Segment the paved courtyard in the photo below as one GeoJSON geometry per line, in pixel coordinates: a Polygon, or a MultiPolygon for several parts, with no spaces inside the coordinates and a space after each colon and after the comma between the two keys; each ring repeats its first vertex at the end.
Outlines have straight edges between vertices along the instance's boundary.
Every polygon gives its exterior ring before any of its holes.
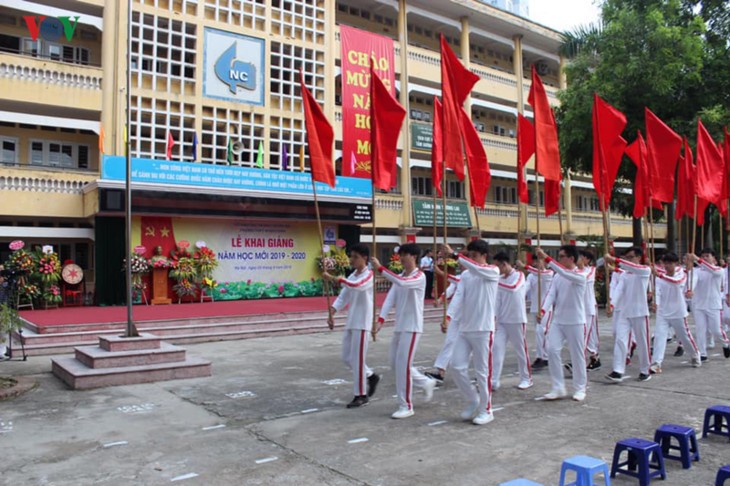
{"type": "MultiPolygon", "coordinates": [[[[710,360],[699,369],[689,368],[688,357],[672,358],[674,344],[669,345],[663,373],[642,384],[631,378],[620,384],[608,384],[603,376],[610,371],[610,322],[601,318],[602,370],[589,373],[588,399],[581,404],[568,399],[548,403],[538,398],[550,389],[547,370],[536,372],[534,388],[519,392],[514,354],[508,349],[501,389],[494,394],[495,422],[480,427],[458,420],[463,401],[449,378],[429,404],[416,392],[414,417],[396,422],[389,417],[396,408],[393,375],[386,364],[392,328],[386,329],[370,347],[369,364],[385,376],[369,406],[348,411],[344,406],[351,398],[351,375],[339,361],[341,332],[187,345],[188,352],[213,361],[213,377],[72,392],[50,374],[50,358],[35,357],[26,362],[0,362],[0,375],[31,375],[40,386],[17,399],[0,402],[0,485],[150,485],[170,483],[220,485],[338,485],[343,484],[400,485],[424,484],[493,485],[521,476],[547,484],[557,484],[562,459],[584,453],[610,462],[615,441],[629,437],[650,438],[661,423],[678,423],[700,429],[705,408],[717,404],[730,404],[730,361],[723,358],[719,346],[710,351],[710,360]]],[[[668,461],[668,486],[712,485],[718,467],[730,463],[730,441],[712,435],[700,441],[701,461],[685,471],[677,461],[668,461]]],[[[435,322],[428,322],[416,358],[416,365],[429,368],[444,338],[435,322]]],[[[636,485],[634,479],[619,476],[614,484],[636,485]]],[[[638,373],[635,365],[626,369],[635,378],[638,373]]]]}

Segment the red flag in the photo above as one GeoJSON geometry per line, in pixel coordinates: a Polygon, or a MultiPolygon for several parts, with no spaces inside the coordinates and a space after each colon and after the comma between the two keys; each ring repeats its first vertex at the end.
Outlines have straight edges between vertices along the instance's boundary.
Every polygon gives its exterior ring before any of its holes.
{"type": "Polygon", "coordinates": [[[335,188],[335,174],[332,159],[332,150],[334,138],[334,131],[316,100],[305,85],[302,71],[300,68],[300,83],[305,115],[305,122],[307,134],[307,142],[309,150],[311,167],[311,176],[313,180],[327,184],[335,188]]]}
{"type": "Polygon", "coordinates": [[[371,151],[373,184],[380,189],[388,191],[396,185],[396,171],[397,143],[403,121],[407,112],[392,95],[382,82],[371,65],[370,71],[371,79],[371,102],[370,107],[371,129],[371,151]]]}
{"type": "Polygon", "coordinates": [[[593,183],[599,198],[601,210],[608,209],[610,203],[613,187],[617,174],[627,143],[621,135],[627,123],[625,115],[603,100],[598,95],[594,93],[593,116],[593,183]]]}
{"type": "Polygon", "coordinates": [[[168,134],[166,150],[167,159],[170,160],[172,159],[172,154],[173,146],[175,145],[175,141],[172,136],[170,132],[168,130],[168,134]]]}
{"type": "Polygon", "coordinates": [[[559,211],[560,207],[561,181],[554,181],[546,179],[544,180],[545,202],[545,215],[547,217],[559,211]]]}
{"type": "Polygon", "coordinates": [[[701,119],[698,119],[698,128],[696,152],[697,161],[696,168],[695,188],[697,196],[719,206],[724,193],[722,172],[724,169],[722,154],[710,135],[702,124],[701,119]]]}
{"type": "Polygon", "coordinates": [[[443,112],[442,126],[443,140],[443,152],[446,166],[454,171],[460,181],[464,179],[464,171],[462,143],[462,136],[459,129],[461,116],[460,111],[465,100],[474,85],[481,78],[464,67],[448,45],[442,33],[440,37],[441,53],[441,69],[443,112]]]}
{"type": "Polygon", "coordinates": [[[695,170],[691,148],[686,137],[684,139],[684,157],[680,157],[680,163],[678,172],[677,189],[677,201],[675,213],[675,219],[680,220],[683,216],[694,217],[694,190],[693,175],[695,170]]]}
{"type": "Polygon", "coordinates": [[[542,82],[533,64],[532,69],[532,83],[527,102],[533,107],[536,138],[536,169],[546,180],[561,181],[561,169],[557,125],[542,82]]]}
{"type": "Polygon", "coordinates": [[[434,116],[432,141],[431,168],[432,183],[435,190],[440,198],[442,195],[443,161],[443,136],[442,125],[443,107],[437,96],[434,96],[434,116]]]}
{"type": "MultiPolygon", "coordinates": [[[[633,192],[635,200],[633,214],[634,218],[641,218],[644,213],[644,208],[649,207],[650,196],[651,174],[648,167],[647,158],[647,148],[640,130],[637,134],[637,139],[631,144],[626,147],[625,153],[633,161],[637,168],[633,192]]],[[[658,209],[662,208],[661,202],[651,199],[652,206],[658,209]]]]}
{"type": "Polygon", "coordinates": [[[518,114],[517,143],[517,184],[519,200],[525,204],[529,204],[529,196],[527,183],[525,177],[525,168],[530,158],[535,152],[535,132],[534,127],[530,121],[521,114],[518,114]]]}
{"type": "Polygon", "coordinates": [[[647,136],[646,140],[648,169],[651,182],[649,188],[652,200],[670,203],[674,200],[674,192],[676,165],[679,159],[682,146],[682,138],[664,123],[649,109],[645,107],[645,123],[647,136]]]}
{"type": "Polygon", "coordinates": [[[475,207],[484,208],[487,193],[491,180],[491,174],[489,169],[487,156],[478,133],[469,115],[462,108],[461,113],[461,129],[464,136],[468,167],[470,179],[469,182],[469,187],[471,199],[471,206],[475,207]]]}
{"type": "Polygon", "coordinates": [[[697,217],[695,223],[698,226],[703,226],[705,219],[705,211],[709,204],[709,201],[698,197],[697,200],[697,217]]]}

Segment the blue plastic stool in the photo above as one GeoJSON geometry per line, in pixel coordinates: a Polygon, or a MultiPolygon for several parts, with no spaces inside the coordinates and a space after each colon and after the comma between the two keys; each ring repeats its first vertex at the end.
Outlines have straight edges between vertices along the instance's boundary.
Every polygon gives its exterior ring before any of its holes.
{"type": "Polygon", "coordinates": [[[594,486],[593,478],[596,473],[604,472],[604,486],[610,486],[608,465],[603,460],[587,456],[578,455],[564,460],[562,464],[559,486],[594,486]],[[566,473],[569,471],[576,471],[576,481],[571,483],[565,483],[566,473]]]}
{"type": "Polygon", "coordinates": [[[522,478],[518,478],[507,482],[502,483],[498,486],[545,486],[540,483],[535,482],[527,479],[522,478]]]}
{"type": "Polygon", "coordinates": [[[726,436],[730,438],[730,406],[717,405],[708,408],[705,413],[702,436],[704,439],[709,433],[726,436]]]}
{"type": "Polygon", "coordinates": [[[730,479],[730,465],[726,465],[719,469],[716,477],[715,486],[724,486],[726,480],[730,479]]]}
{"type": "Polygon", "coordinates": [[[640,486],[649,486],[652,477],[661,476],[662,479],[666,479],[666,475],[661,446],[654,442],[642,439],[634,438],[627,438],[616,443],[611,471],[611,477],[613,478],[619,473],[631,476],[639,479],[640,486]],[[624,462],[619,462],[622,451],[627,451],[628,455],[628,460],[624,462]]]}
{"type": "Polygon", "coordinates": [[[661,445],[662,453],[665,459],[681,460],[684,469],[690,469],[692,461],[700,461],[700,456],[695,431],[692,427],[687,427],[671,424],[664,424],[656,430],[653,440],[661,445]],[[680,455],[673,455],[669,453],[673,450],[680,451],[680,455]],[[672,438],[677,439],[679,446],[672,445],[672,438]]]}

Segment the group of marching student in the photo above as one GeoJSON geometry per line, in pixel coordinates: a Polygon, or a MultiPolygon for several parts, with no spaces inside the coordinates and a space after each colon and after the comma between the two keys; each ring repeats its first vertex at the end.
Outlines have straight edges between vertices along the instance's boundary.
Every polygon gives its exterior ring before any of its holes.
{"type": "MultiPolygon", "coordinates": [[[[353,245],[350,250],[350,262],[354,271],[346,278],[324,273],[324,279],[341,283],[342,291],[330,309],[329,326],[334,327],[333,314],[349,306],[342,347],[342,358],[353,372],[354,398],[346,407],[356,408],[367,404],[381,378],[366,365],[369,332],[375,340],[390,310],[395,309],[395,327],[390,349],[390,364],[394,372],[399,408],[392,415],[396,420],[414,415],[412,395],[414,385],[424,390],[426,402],[430,400],[434,390],[448,368],[465,401],[461,418],[481,426],[493,420],[491,397],[493,390],[498,389],[507,343],[511,343],[517,356],[520,381],[517,388],[525,391],[533,386],[532,370],[548,367],[552,386],[544,400],[556,400],[567,396],[563,369],[568,368],[572,372],[573,400],[580,402],[586,399],[587,373],[600,368],[594,258],[592,254],[573,245],[562,245],[555,260],[538,248],[536,267],[524,266],[519,260],[513,267],[507,254],[501,251],[492,257],[493,264],[488,264],[489,248],[484,240],[474,240],[458,255],[446,244],[441,250],[457,259],[462,270],[459,276],[448,276],[450,284],[443,297],[448,309],[441,329],[447,336],[434,365],[435,372],[423,374],[412,365],[423,328],[424,295],[427,278],[419,266],[420,248],[414,244],[405,244],[398,249],[404,271],[397,275],[381,265],[365,245],[353,245]],[[393,283],[380,310],[377,324],[373,327],[373,292],[375,271],[393,283]],[[528,320],[525,302],[527,297],[536,323],[536,358],[531,366],[526,337],[528,320]],[[561,354],[566,343],[570,354],[570,362],[563,366],[561,354]],[[470,360],[476,376],[476,387],[472,385],[469,374],[470,360]]],[[[722,328],[722,308],[727,305],[728,273],[718,265],[713,250],[703,250],[700,257],[688,255],[684,269],[675,254],[667,253],[654,265],[641,265],[642,249],[633,247],[620,258],[605,254],[603,262],[612,273],[608,311],[612,314],[614,341],[613,369],[606,377],[615,383],[623,380],[629,353],[634,345],[638,355],[639,381],[648,381],[652,374],[660,373],[669,332],[673,329],[679,342],[689,349],[692,366],[699,367],[707,357],[707,333],[723,345],[724,356],[730,359],[730,344],[722,328]],[[657,316],[652,360],[652,339],[649,325],[650,303],[657,316]],[[694,316],[696,341],[687,323],[688,302],[694,316]]]]}

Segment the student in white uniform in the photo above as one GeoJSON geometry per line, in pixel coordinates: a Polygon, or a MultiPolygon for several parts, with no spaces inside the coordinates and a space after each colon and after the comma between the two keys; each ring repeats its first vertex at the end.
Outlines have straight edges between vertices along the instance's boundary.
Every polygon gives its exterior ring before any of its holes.
{"type": "Polygon", "coordinates": [[[678,339],[682,342],[689,343],[689,349],[692,354],[691,363],[694,368],[701,365],[699,350],[689,329],[687,322],[688,311],[684,298],[686,290],[687,276],[679,264],[679,258],[675,253],[669,252],[662,257],[664,266],[663,271],[653,269],[656,276],[656,288],[654,308],[656,312],[656,320],[653,353],[654,362],[650,368],[651,373],[657,374],[662,372],[662,364],[665,353],[667,340],[670,328],[675,331],[678,339]]]}
{"type": "MultiPolygon", "coordinates": [[[[529,265],[526,268],[528,272],[526,283],[526,293],[530,302],[530,311],[536,324],[535,331],[535,354],[536,358],[531,367],[532,369],[536,370],[544,368],[548,366],[547,351],[545,340],[547,319],[541,320],[536,318],[541,304],[538,297],[538,280],[540,280],[541,299],[544,299],[548,292],[554,275],[552,270],[544,268],[544,263],[534,256],[536,267],[529,265]]],[[[519,261],[515,264],[520,270],[525,266],[519,261]]]]}
{"type": "Polygon", "coordinates": [[[493,357],[492,391],[499,389],[507,343],[509,340],[517,356],[520,381],[517,388],[524,391],[533,386],[526,336],[526,325],[527,317],[525,303],[525,277],[523,273],[514,269],[509,262],[509,256],[504,252],[499,252],[492,258],[499,269],[501,276],[498,286],[496,324],[496,330],[494,336],[493,357]]]}
{"type": "Polygon", "coordinates": [[[424,254],[420,261],[420,269],[424,274],[426,278],[425,299],[433,299],[434,275],[434,262],[431,249],[427,249],[424,254]]]}
{"type": "Polygon", "coordinates": [[[552,318],[547,331],[548,361],[552,384],[552,390],[544,396],[544,400],[557,400],[567,395],[565,387],[561,354],[564,341],[567,341],[573,366],[573,400],[578,401],[586,400],[587,374],[585,359],[585,297],[586,277],[578,271],[576,264],[579,254],[575,245],[562,245],[559,250],[557,262],[546,255],[542,249],[537,250],[538,257],[543,260],[556,274],[544,301],[539,315],[542,319],[552,311],[552,318]]]}
{"type": "MultiPolygon", "coordinates": [[[[458,335],[459,321],[457,315],[448,326],[444,321],[441,325],[442,333],[446,334],[444,343],[434,363],[434,367],[435,371],[425,373],[426,376],[435,380],[438,385],[442,384],[445,378],[445,372],[448,367],[452,357],[454,344],[458,335]]],[[[460,281],[460,277],[455,275],[447,275],[449,284],[442,296],[444,301],[444,305],[448,305],[453,297],[460,281]]],[[[442,278],[439,272],[444,273],[436,267],[437,278],[442,278]]]]}
{"type": "Polygon", "coordinates": [[[580,255],[578,266],[581,271],[586,277],[585,305],[586,317],[586,348],[589,354],[589,361],[587,367],[588,371],[601,369],[601,363],[599,355],[599,345],[600,347],[597,313],[597,303],[595,293],[595,286],[596,268],[593,264],[595,257],[589,250],[579,250],[580,255]]]}
{"type": "Polygon", "coordinates": [[[649,369],[651,363],[650,346],[649,313],[647,294],[651,271],[651,267],[639,264],[643,251],[637,247],[633,247],[626,250],[623,258],[616,258],[608,254],[603,258],[609,263],[615,263],[625,272],[621,277],[624,288],[622,295],[621,319],[617,322],[616,337],[614,346],[613,371],[606,376],[610,381],[617,382],[622,381],[625,372],[626,360],[631,333],[636,340],[636,350],[638,355],[640,372],[638,381],[648,381],[651,377],[649,369]]]}
{"type": "Polygon", "coordinates": [[[342,358],[345,364],[353,371],[354,397],[346,408],[356,408],[366,405],[374,392],[380,379],[366,364],[369,336],[372,327],[373,313],[373,293],[374,283],[373,272],[368,269],[369,249],[366,245],[356,244],[350,248],[350,264],[354,271],[346,278],[333,276],[324,271],[323,277],[329,281],[337,280],[343,288],[331,307],[331,314],[328,319],[329,329],[334,329],[334,314],[349,306],[342,345],[342,358]]]}
{"type": "MultiPolygon", "coordinates": [[[[462,274],[461,280],[449,308],[448,316],[452,319],[458,312],[460,329],[454,347],[451,364],[456,384],[467,401],[467,406],[461,414],[462,419],[471,420],[476,425],[485,425],[494,419],[491,404],[491,374],[493,335],[495,324],[496,300],[500,275],[497,266],[487,264],[488,252],[488,244],[482,240],[473,240],[466,247],[468,256],[459,255],[459,263],[469,271],[462,274]],[[477,378],[478,394],[472,386],[468,372],[470,357],[473,357],[474,369],[477,378]]],[[[444,249],[451,254],[451,248],[445,245],[444,249]]]]}
{"type": "Polygon", "coordinates": [[[398,275],[383,267],[377,258],[372,258],[373,267],[393,284],[381,310],[377,328],[379,332],[391,306],[395,306],[395,327],[390,352],[391,367],[395,370],[396,380],[396,389],[400,408],[390,416],[395,419],[407,418],[414,415],[412,400],[412,389],[414,384],[424,390],[426,402],[431,400],[436,382],[424,375],[412,365],[420,337],[423,331],[423,312],[426,277],[418,267],[419,247],[415,244],[409,243],[401,246],[399,252],[404,271],[398,275]]]}
{"type": "Polygon", "coordinates": [[[690,255],[691,259],[700,264],[693,270],[693,288],[686,294],[692,299],[691,306],[696,328],[696,336],[702,362],[707,360],[707,336],[708,332],[714,336],[716,341],[722,343],[725,358],[730,358],[730,343],[721,326],[722,294],[722,281],[724,276],[722,267],[717,267],[714,250],[707,248],[702,251],[700,259],[694,255],[690,255]]]}

